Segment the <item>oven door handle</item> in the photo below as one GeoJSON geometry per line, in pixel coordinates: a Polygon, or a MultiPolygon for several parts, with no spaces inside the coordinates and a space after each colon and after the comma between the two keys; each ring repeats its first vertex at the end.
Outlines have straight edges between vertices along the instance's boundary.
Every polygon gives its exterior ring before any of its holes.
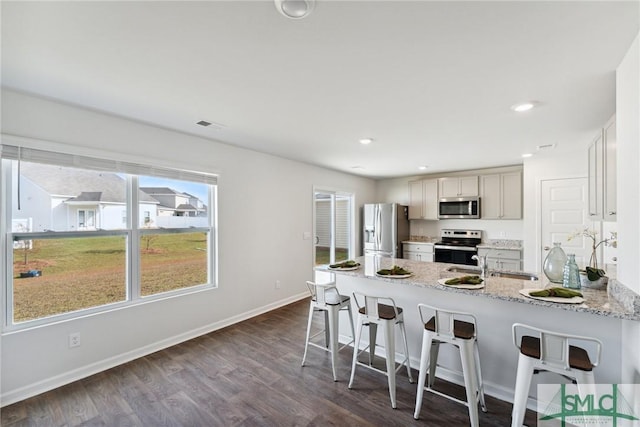
{"type": "Polygon", "coordinates": [[[477,248],[468,247],[454,246],[440,245],[436,245],[435,244],[434,249],[439,249],[454,250],[472,252],[477,252],[477,248]]]}

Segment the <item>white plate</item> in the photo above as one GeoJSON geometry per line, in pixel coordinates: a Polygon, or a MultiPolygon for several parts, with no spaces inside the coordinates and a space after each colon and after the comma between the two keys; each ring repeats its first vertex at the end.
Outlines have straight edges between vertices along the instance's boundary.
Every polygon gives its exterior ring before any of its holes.
{"type": "Polygon", "coordinates": [[[329,270],[346,271],[352,271],[356,270],[360,268],[360,265],[352,267],[328,267],[329,270]]]}
{"type": "Polygon", "coordinates": [[[579,304],[584,302],[584,298],[576,296],[571,298],[553,297],[538,297],[529,295],[530,292],[538,291],[543,289],[522,289],[518,291],[523,295],[530,298],[539,300],[543,301],[560,303],[573,304],[579,304]]]}
{"type": "Polygon", "coordinates": [[[462,289],[481,289],[485,287],[484,282],[479,284],[467,284],[451,285],[444,283],[447,281],[451,279],[452,278],[447,278],[443,279],[439,279],[438,282],[440,284],[448,287],[462,289]]]}
{"type": "Polygon", "coordinates": [[[385,278],[402,279],[410,277],[414,274],[412,273],[411,273],[403,275],[388,275],[378,274],[376,271],[376,276],[380,277],[385,278]]]}

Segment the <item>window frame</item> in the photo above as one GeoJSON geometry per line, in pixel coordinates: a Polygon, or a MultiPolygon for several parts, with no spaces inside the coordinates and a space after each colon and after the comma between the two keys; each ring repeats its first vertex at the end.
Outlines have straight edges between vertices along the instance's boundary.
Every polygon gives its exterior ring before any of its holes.
{"type": "MultiPolygon", "coordinates": [[[[136,174],[106,169],[110,172],[126,174],[126,219],[122,229],[104,230],[96,229],[64,231],[12,232],[13,187],[12,162],[17,159],[1,155],[6,147],[16,148],[6,144],[0,144],[0,205],[4,207],[0,217],[0,247],[4,248],[6,255],[1,257],[0,264],[5,274],[0,277],[1,282],[0,303],[4,309],[5,314],[1,320],[3,332],[16,331],[83,317],[116,309],[138,305],[150,302],[218,288],[217,202],[217,174],[189,171],[158,166],[139,164],[128,164],[140,167],[142,173],[136,174]],[[125,236],[126,256],[125,300],[42,317],[14,323],[14,286],[13,249],[14,241],[37,239],[112,236],[114,235],[125,236]],[[205,232],[207,236],[207,281],[204,283],[149,295],[141,295],[141,266],[140,237],[145,234],[187,233],[205,232]],[[142,175],[205,184],[207,188],[207,227],[165,229],[143,229],[139,223],[138,194],[139,190],[138,177],[142,175]],[[202,174],[202,181],[188,179],[202,174]],[[160,175],[153,174],[153,170],[162,170],[160,175]],[[175,171],[175,176],[169,176],[171,171],[175,171]]],[[[88,170],[106,171],[104,168],[92,168],[90,164],[80,164],[76,166],[28,159],[22,160],[35,163],[45,163],[88,170]]],[[[85,157],[98,163],[110,161],[100,153],[95,158],[85,157]]],[[[51,151],[53,156],[75,156],[61,151],[51,151]]],[[[94,224],[98,212],[94,209],[94,224]]],[[[48,152],[35,147],[35,151],[48,152]]],[[[76,222],[79,214],[76,210],[76,222]]],[[[116,164],[124,163],[116,160],[116,164]]],[[[86,211],[91,208],[81,208],[86,211]]]]}

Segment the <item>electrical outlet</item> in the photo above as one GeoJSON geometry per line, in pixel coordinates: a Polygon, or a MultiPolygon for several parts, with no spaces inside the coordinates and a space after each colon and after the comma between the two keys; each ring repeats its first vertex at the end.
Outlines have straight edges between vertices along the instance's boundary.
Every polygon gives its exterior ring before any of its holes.
{"type": "Polygon", "coordinates": [[[281,282],[278,280],[276,280],[275,283],[275,289],[280,289],[281,287],[281,282]]]}
{"type": "Polygon", "coordinates": [[[69,348],[79,347],[81,343],[81,340],[80,333],[70,333],[68,339],[69,348]]]}

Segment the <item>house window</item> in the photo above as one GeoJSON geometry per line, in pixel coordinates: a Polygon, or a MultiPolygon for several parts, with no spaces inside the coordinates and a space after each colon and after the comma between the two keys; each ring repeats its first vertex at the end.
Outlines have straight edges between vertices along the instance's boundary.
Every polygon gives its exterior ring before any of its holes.
{"type": "Polygon", "coordinates": [[[170,295],[215,286],[215,222],[216,176],[44,151],[0,144],[2,161],[0,179],[0,200],[4,209],[0,226],[3,248],[12,243],[13,251],[6,251],[6,262],[12,274],[2,275],[2,287],[6,291],[4,329],[14,329],[61,320],[122,305],[134,304],[161,295],[170,295]],[[168,189],[166,193],[182,194],[187,192],[200,202],[207,214],[197,217],[162,216],[165,199],[151,190],[149,183],[168,189]]]}

